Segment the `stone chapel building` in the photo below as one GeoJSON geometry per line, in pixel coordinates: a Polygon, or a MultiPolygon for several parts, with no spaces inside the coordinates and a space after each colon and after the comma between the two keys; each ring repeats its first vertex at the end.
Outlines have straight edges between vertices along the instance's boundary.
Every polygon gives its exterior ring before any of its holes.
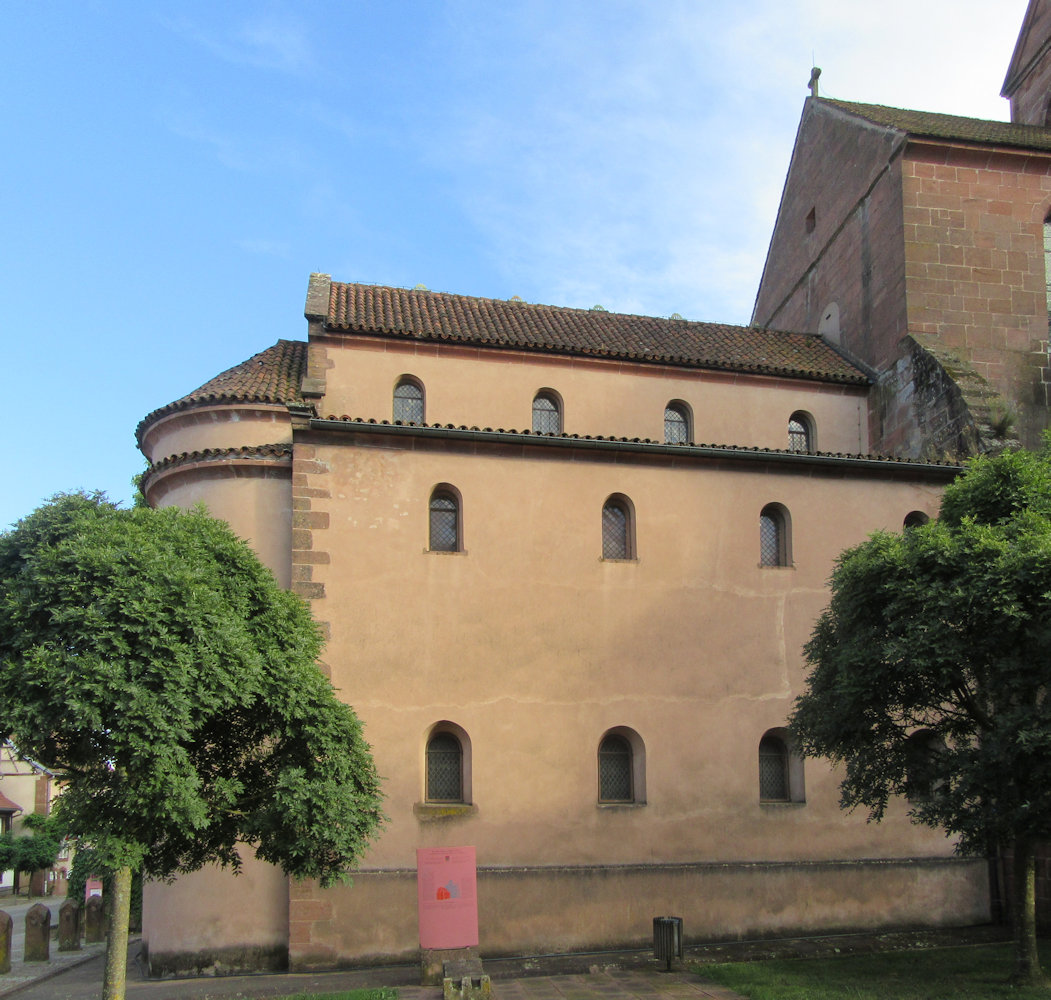
{"type": "Polygon", "coordinates": [[[330,636],[321,667],[361,718],[384,784],[388,823],[349,886],[321,891],[253,860],[238,879],[213,869],[146,889],[143,935],[153,973],[260,968],[325,968],[417,958],[416,848],[475,846],[482,956],[643,946],[655,915],[681,914],[688,940],[899,926],[983,923],[991,913],[987,861],[957,857],[945,835],[909,823],[907,802],[894,803],[879,826],[838,809],[838,774],[821,760],[799,760],[784,725],[806,674],[801,649],[828,597],[826,584],[835,555],[877,529],[894,530],[936,514],[941,491],[966,456],[1016,440],[1033,443],[1047,424],[1048,334],[1043,231],[1051,202],[1051,130],[1047,129],[1051,0],[1031,0],[1005,87],[1016,121],[1005,124],[811,98],[806,103],[751,327],[739,327],[340,282],[318,273],[308,280],[306,340],[282,340],[143,419],[137,437],[150,465],[142,486],[151,505],[204,503],[253,545],[281,582],[306,597],[330,636]]]}

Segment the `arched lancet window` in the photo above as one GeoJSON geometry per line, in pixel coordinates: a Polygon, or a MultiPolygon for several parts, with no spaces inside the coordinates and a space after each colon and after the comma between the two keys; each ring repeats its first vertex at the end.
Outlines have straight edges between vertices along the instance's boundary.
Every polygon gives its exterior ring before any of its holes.
{"type": "Polygon", "coordinates": [[[562,433],[562,414],[561,401],[555,393],[544,389],[534,397],[532,408],[532,429],[534,433],[558,434],[562,433]]]}
{"type": "Polygon", "coordinates": [[[454,733],[445,730],[441,730],[434,733],[428,741],[426,751],[426,800],[433,802],[464,802],[463,748],[460,741],[454,733]]]}
{"type": "Polygon", "coordinates": [[[910,528],[920,526],[928,523],[930,519],[928,515],[921,511],[915,510],[907,514],[903,522],[903,528],[910,528]]]}
{"type": "Polygon", "coordinates": [[[602,558],[612,560],[627,560],[635,558],[634,527],[633,509],[627,498],[621,495],[612,495],[605,503],[602,510],[602,558]]]}
{"type": "Polygon", "coordinates": [[[767,504],[761,511],[760,520],[760,565],[766,567],[789,566],[791,561],[790,526],[787,511],[781,504],[767,504]]]}
{"type": "Polygon", "coordinates": [[[672,401],[667,404],[664,414],[664,437],[665,443],[672,444],[688,443],[692,437],[690,414],[688,407],[680,401],[672,401]]]}
{"type": "Polygon", "coordinates": [[[906,795],[910,801],[917,802],[931,798],[939,789],[942,777],[941,760],[946,748],[944,741],[935,733],[929,730],[920,730],[910,735],[905,745],[906,761],[906,795]]]}
{"type": "Polygon", "coordinates": [[[804,769],[803,760],[795,750],[788,730],[782,727],[771,729],[764,733],[759,743],[758,754],[759,797],[762,802],[805,802],[804,769]]]}
{"type": "Polygon", "coordinates": [[[404,376],[398,382],[394,390],[393,399],[393,420],[406,422],[424,423],[424,395],[422,383],[412,377],[404,376]]]}
{"type": "Polygon", "coordinates": [[[599,802],[634,802],[633,761],[633,753],[631,745],[626,737],[615,733],[606,735],[601,742],[598,750],[599,802]]]}
{"type": "Polygon", "coordinates": [[[759,792],[761,801],[789,801],[788,750],[783,740],[774,735],[766,735],[760,740],[759,751],[759,792]]]}
{"type": "Polygon", "coordinates": [[[460,497],[450,486],[438,486],[432,492],[429,505],[429,549],[433,551],[446,552],[462,551],[462,526],[460,497]]]}
{"type": "Polygon", "coordinates": [[[798,411],[790,417],[788,425],[788,442],[789,450],[793,452],[808,453],[814,451],[814,442],[813,421],[809,414],[798,411]]]}

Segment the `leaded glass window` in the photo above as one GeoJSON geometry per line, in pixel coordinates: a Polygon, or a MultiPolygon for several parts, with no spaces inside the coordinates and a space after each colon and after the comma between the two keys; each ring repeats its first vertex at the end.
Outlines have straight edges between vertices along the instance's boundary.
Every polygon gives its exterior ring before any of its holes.
{"type": "Polygon", "coordinates": [[[670,404],[665,408],[664,419],[664,431],[665,443],[674,444],[687,443],[690,437],[688,416],[682,406],[675,404],[670,404]]]}
{"type": "Polygon", "coordinates": [[[427,746],[427,800],[439,802],[463,802],[463,777],[462,773],[463,755],[461,744],[454,734],[447,732],[440,732],[432,736],[427,746]]]}
{"type": "Polygon", "coordinates": [[[549,393],[540,393],[533,399],[532,412],[532,429],[534,433],[544,433],[557,434],[561,433],[561,414],[558,401],[549,393]]]}
{"type": "Polygon", "coordinates": [[[404,380],[395,387],[393,399],[393,419],[405,422],[424,423],[424,399],[422,387],[414,381],[404,380]]]}
{"type": "Polygon", "coordinates": [[[928,515],[921,511],[912,511],[904,517],[903,528],[909,528],[921,526],[928,523],[930,519],[928,515]]]}
{"type": "Polygon", "coordinates": [[[633,761],[631,745],[625,737],[611,733],[603,739],[599,748],[599,800],[603,802],[630,802],[634,800],[633,787],[633,761]]]}
{"type": "Polygon", "coordinates": [[[762,510],[760,518],[760,565],[771,567],[788,565],[785,517],[781,510],[775,505],[770,505],[762,510]]]}
{"type": "Polygon", "coordinates": [[[760,527],[761,565],[768,566],[775,566],[780,565],[780,529],[777,517],[771,514],[763,513],[760,519],[760,527]]]}
{"type": "Polygon", "coordinates": [[[437,492],[431,496],[429,511],[429,548],[433,551],[457,552],[460,548],[459,519],[459,505],[455,497],[445,492],[437,492]]]}
{"type": "Polygon", "coordinates": [[[793,452],[807,453],[812,450],[811,436],[809,423],[804,415],[798,413],[792,415],[788,425],[788,436],[789,450],[793,452]]]}
{"type": "Polygon", "coordinates": [[[624,503],[612,499],[604,505],[602,512],[602,554],[604,559],[627,559],[631,558],[629,535],[629,515],[624,503]]]}
{"type": "Polygon", "coordinates": [[[931,731],[921,731],[911,735],[906,742],[906,787],[908,800],[915,802],[930,798],[940,787],[940,760],[946,749],[943,740],[931,731]]]}
{"type": "Polygon", "coordinates": [[[784,743],[776,737],[764,736],[759,745],[759,791],[761,800],[776,801],[789,801],[788,754],[784,743]]]}

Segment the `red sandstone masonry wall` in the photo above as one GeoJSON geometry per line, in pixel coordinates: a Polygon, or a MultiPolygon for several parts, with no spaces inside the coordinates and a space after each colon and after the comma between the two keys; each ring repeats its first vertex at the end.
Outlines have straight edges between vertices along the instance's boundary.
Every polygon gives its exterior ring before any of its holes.
{"type": "Polygon", "coordinates": [[[1046,54],[1042,63],[1036,66],[1024,85],[1013,97],[1011,103],[1011,120],[1016,123],[1043,126],[1047,125],[1047,117],[1051,95],[1051,61],[1046,54]]]}
{"type": "MultiPolygon", "coordinates": [[[[890,369],[898,360],[898,344],[907,333],[901,195],[901,137],[888,129],[867,125],[823,103],[810,100],[804,112],[752,321],[773,328],[818,333],[825,312],[833,302],[839,308],[839,344],[852,356],[875,368],[890,369]],[[813,209],[813,232],[807,233],[807,217],[813,209]]],[[[893,450],[882,438],[887,399],[874,391],[869,403],[870,449],[879,453],[893,450]]]]}
{"type": "Polygon", "coordinates": [[[900,137],[888,129],[867,125],[821,102],[810,99],[804,111],[752,320],[762,325],[805,332],[817,332],[826,307],[833,302],[839,305],[842,347],[872,365],[891,357],[898,341],[906,332],[903,304],[904,283],[900,202],[900,137]],[[807,217],[813,209],[813,232],[807,233],[807,217]]]}
{"type": "Polygon", "coordinates": [[[1047,310],[1044,273],[1043,224],[1051,198],[1051,156],[917,142],[912,143],[902,165],[904,229],[908,327],[911,332],[935,336],[940,344],[959,356],[1016,410],[1022,443],[1035,446],[1046,423],[1049,391],[1047,310]]]}
{"type": "Polygon", "coordinates": [[[1035,10],[1027,11],[1026,20],[1032,15],[1023,43],[1023,50],[1016,68],[1013,58],[1007,83],[1017,88],[1011,99],[1011,118],[1013,122],[1043,126],[1051,92],[1051,51],[1040,52],[1043,43],[1051,34],[1051,6],[1043,2],[1037,5],[1035,10]],[[1021,81],[1013,77],[1019,71],[1027,74],[1021,81]]]}

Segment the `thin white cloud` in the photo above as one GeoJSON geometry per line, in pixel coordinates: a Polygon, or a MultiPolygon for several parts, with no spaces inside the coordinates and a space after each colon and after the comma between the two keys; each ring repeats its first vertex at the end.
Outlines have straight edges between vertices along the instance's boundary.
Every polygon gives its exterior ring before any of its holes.
{"type": "Polygon", "coordinates": [[[470,20],[467,5],[457,6],[463,91],[442,125],[453,140],[433,145],[425,133],[423,157],[453,176],[462,209],[488,243],[497,268],[568,304],[685,314],[700,319],[747,322],[763,264],[813,56],[823,68],[823,92],[846,99],[1006,118],[1007,104],[996,97],[1026,0],[1011,0],[991,16],[988,3],[966,0],[953,20],[912,0],[888,0],[878,6],[859,0],[816,0],[811,4],[758,0],[747,17],[695,3],[579,5],[527,4],[494,18],[470,20]],[[930,46],[942,44],[958,52],[959,74],[930,73],[930,46]],[[472,53],[483,53],[472,69],[492,87],[471,86],[472,53]],[[503,63],[492,62],[501,35],[503,63]]]}
{"type": "Polygon", "coordinates": [[[204,48],[223,61],[239,66],[298,75],[313,72],[318,65],[307,27],[301,18],[285,12],[271,11],[240,20],[216,18],[219,28],[185,17],[162,19],[164,26],[185,39],[204,48]]]}
{"type": "Polygon", "coordinates": [[[168,126],[174,134],[209,149],[220,163],[231,170],[256,173],[277,172],[303,173],[309,167],[311,156],[296,140],[274,134],[247,131],[227,130],[204,123],[196,113],[185,112],[171,115],[168,126]]]}

